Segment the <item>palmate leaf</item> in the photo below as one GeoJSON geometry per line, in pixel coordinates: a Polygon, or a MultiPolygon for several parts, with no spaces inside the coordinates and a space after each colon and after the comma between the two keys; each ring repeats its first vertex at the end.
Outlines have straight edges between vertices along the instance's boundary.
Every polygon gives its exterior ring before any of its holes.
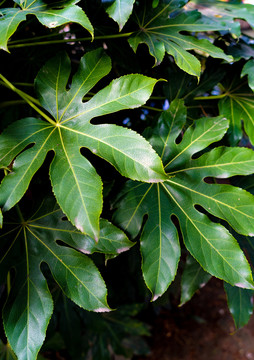
{"type": "Polygon", "coordinates": [[[223,117],[199,119],[187,129],[180,143],[175,142],[181,133],[185,124],[186,112],[182,100],[176,100],[171,103],[170,109],[162,114],[154,131],[154,135],[150,140],[161,156],[168,174],[171,178],[161,183],[149,185],[128,181],[116,204],[117,208],[113,220],[133,237],[139,233],[145,214],[148,218],[143,228],[140,240],[140,244],[143,262],[142,267],[145,281],[148,287],[152,291],[154,300],[163,293],[174,278],[180,254],[176,225],[173,215],[178,218],[184,242],[189,252],[208,273],[224,280],[230,284],[252,289],[253,285],[252,277],[249,265],[237,242],[224,226],[211,221],[202,208],[207,212],[227,221],[237,231],[244,234],[252,234],[254,229],[253,212],[254,197],[246,191],[229,185],[209,184],[204,181],[205,177],[225,178],[239,174],[251,174],[254,169],[254,151],[247,149],[218,147],[195,159],[191,158],[212,143],[221,139],[227,130],[229,122],[223,117]]]}
{"type": "MultiPolygon", "coordinates": [[[[219,108],[220,114],[224,116],[230,120],[229,138],[232,144],[233,145],[237,144],[242,137],[242,120],[243,122],[245,131],[249,137],[250,141],[254,144],[254,96],[253,92],[248,85],[248,81],[246,77],[240,79],[239,69],[236,64],[228,74],[226,78],[222,82],[225,91],[225,95],[219,102],[219,108]]],[[[245,75],[246,67],[243,71],[242,75],[245,75]]]]}
{"type": "Polygon", "coordinates": [[[48,3],[42,0],[18,0],[14,3],[19,5],[18,7],[1,9],[0,26],[0,48],[4,50],[8,51],[7,44],[8,40],[16,30],[20,23],[25,20],[27,15],[35,15],[42,25],[52,28],[71,22],[77,23],[84,27],[93,36],[93,27],[85,13],[80,7],[75,4],[80,0],[71,0],[67,1],[63,0],[48,3]]]}
{"type": "Polygon", "coordinates": [[[111,253],[116,255],[133,245],[121,231],[102,219],[102,236],[91,251],[91,244],[92,240],[82,234],[66,220],[61,210],[51,202],[46,201],[44,205],[33,217],[18,223],[14,216],[15,222],[11,221],[2,229],[1,242],[4,246],[5,250],[0,261],[1,278],[5,277],[8,270],[14,267],[16,271],[15,279],[3,313],[5,330],[10,344],[20,360],[35,359],[38,352],[44,340],[46,329],[53,310],[53,304],[46,280],[40,269],[42,263],[47,263],[54,278],[64,293],[78,305],[88,310],[99,311],[109,311],[106,298],[106,288],[103,280],[98,270],[91,260],[85,255],[75,249],[88,253],[99,250],[106,240],[115,244],[111,253]],[[59,245],[58,240],[65,244],[59,245]]]}
{"type": "Polygon", "coordinates": [[[99,218],[102,208],[102,182],[92,165],[80,154],[80,148],[85,147],[111,163],[122,175],[138,180],[150,182],[156,182],[166,178],[161,161],[148,142],[135,132],[115,125],[104,124],[98,125],[90,125],[90,120],[95,117],[125,109],[139,107],[148,99],[157,80],[140,75],[126,75],[111,82],[107,87],[100,91],[90,100],[82,103],[83,96],[104,76],[111,70],[110,60],[104,53],[99,49],[86,54],[81,60],[78,71],[73,77],[70,90],[65,90],[70,74],[70,59],[64,54],[58,55],[47,63],[41,70],[36,79],[36,86],[41,104],[54,117],[47,122],[33,118],[27,118],[14,123],[4,131],[0,138],[1,164],[9,165],[17,155],[12,167],[12,172],[5,177],[0,188],[0,204],[5,212],[20,200],[26,190],[33,175],[42,164],[48,151],[54,150],[55,156],[50,167],[50,177],[54,193],[59,204],[68,218],[80,231],[98,239],[99,235],[99,218]],[[35,145],[22,152],[30,143],[35,145]]]}
{"type": "Polygon", "coordinates": [[[118,24],[120,29],[121,31],[123,27],[127,21],[131,14],[133,9],[133,5],[135,1],[136,0],[114,0],[112,4],[106,10],[110,17],[115,20],[118,24]]]}
{"type": "Polygon", "coordinates": [[[199,32],[219,30],[226,30],[226,27],[208,18],[203,16],[197,11],[189,12],[180,12],[176,17],[170,17],[176,10],[184,5],[187,1],[172,0],[161,6],[159,6],[155,9],[149,8],[142,6],[139,14],[137,15],[139,30],[130,37],[128,41],[135,52],[140,43],[145,43],[149,48],[150,53],[155,59],[156,63],[163,60],[165,53],[173,56],[177,65],[183,70],[189,74],[199,77],[201,70],[201,65],[198,59],[188,51],[190,50],[196,50],[204,52],[215,58],[221,58],[231,62],[231,57],[226,55],[222,50],[215,46],[205,39],[198,39],[194,36],[183,34],[181,32],[199,32]]]}
{"type": "Polygon", "coordinates": [[[253,312],[253,297],[254,293],[253,290],[239,288],[237,287],[233,287],[229,284],[225,283],[224,286],[227,296],[228,306],[234,320],[236,328],[240,328],[246,325],[250,319],[253,312]]]}
{"type": "Polygon", "coordinates": [[[186,302],[190,300],[196,291],[206,285],[206,283],[210,280],[211,276],[209,273],[205,272],[198,262],[192,257],[193,256],[188,255],[185,265],[181,280],[181,293],[180,306],[184,305],[186,302]]]}

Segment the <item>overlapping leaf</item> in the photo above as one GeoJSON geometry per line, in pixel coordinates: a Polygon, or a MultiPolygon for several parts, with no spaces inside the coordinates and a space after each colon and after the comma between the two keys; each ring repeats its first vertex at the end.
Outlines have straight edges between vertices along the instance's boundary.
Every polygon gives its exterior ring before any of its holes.
{"type": "Polygon", "coordinates": [[[156,62],[160,62],[164,59],[165,52],[173,56],[177,65],[183,70],[191,75],[200,76],[201,68],[199,60],[188,51],[191,50],[196,50],[204,52],[215,58],[221,58],[229,61],[233,59],[228,56],[220,49],[212,44],[206,39],[199,39],[194,36],[183,34],[181,32],[199,32],[219,30],[225,30],[226,27],[208,18],[203,16],[197,11],[189,12],[181,12],[176,16],[171,16],[175,11],[186,3],[186,1],[181,1],[173,0],[162,6],[151,10],[146,7],[141,7],[141,11],[138,16],[138,21],[139,31],[135,33],[129,38],[129,42],[135,53],[140,42],[148,45],[150,53],[155,58],[156,62]]]}
{"type": "Polygon", "coordinates": [[[86,158],[81,155],[80,148],[85,147],[111,163],[122,175],[135,179],[150,182],[155,182],[165,179],[165,174],[160,159],[148,142],[135,132],[118,126],[105,124],[97,125],[90,124],[90,120],[95,117],[125,109],[138,107],[147,101],[157,80],[140,75],[126,75],[111,82],[107,87],[100,91],[90,100],[86,102],[81,101],[85,94],[104,76],[111,70],[110,59],[99,49],[86,54],[81,60],[79,68],[73,78],[70,90],[66,90],[67,83],[70,75],[70,59],[64,54],[58,55],[47,63],[38,74],[36,82],[40,103],[54,118],[45,117],[49,122],[33,118],[27,118],[14,123],[4,131],[0,138],[1,165],[8,166],[16,156],[12,170],[4,179],[0,188],[0,204],[5,212],[20,200],[26,190],[33,175],[42,164],[49,150],[54,150],[55,156],[50,168],[50,176],[53,190],[59,204],[70,221],[82,232],[98,239],[99,235],[99,218],[102,207],[102,183],[94,168],[86,158]],[[35,145],[22,152],[30,143],[35,145]]]}
{"type": "MultiPolygon", "coordinates": [[[[248,81],[246,77],[240,80],[240,73],[238,76],[238,68],[234,66],[222,83],[225,91],[225,96],[220,100],[219,105],[219,112],[230,120],[230,139],[233,145],[237,144],[242,137],[242,120],[243,122],[245,131],[249,137],[251,142],[254,144],[254,95],[252,91],[248,85],[248,81]]],[[[245,75],[245,71],[241,74],[245,75]]],[[[246,68],[242,71],[248,70],[246,68]]]]}
{"type": "Polygon", "coordinates": [[[19,5],[17,7],[1,9],[0,26],[0,48],[8,51],[7,44],[8,40],[16,30],[20,23],[25,20],[27,15],[35,15],[40,22],[47,27],[52,28],[71,22],[75,22],[79,24],[89,31],[93,37],[93,27],[85,13],[80,7],[75,4],[80,0],[71,0],[67,1],[63,0],[48,3],[42,0],[19,0],[14,3],[19,5]]]}
{"type": "Polygon", "coordinates": [[[244,77],[246,74],[248,77],[248,83],[250,88],[254,91],[254,60],[252,59],[251,59],[244,65],[241,73],[241,77],[244,77]]]}
{"type": "Polygon", "coordinates": [[[229,121],[222,117],[200,119],[187,129],[181,141],[176,143],[176,139],[180,136],[185,123],[186,113],[182,100],[176,100],[171,104],[170,109],[162,114],[150,140],[153,145],[162,158],[170,178],[162,183],[148,185],[128,182],[118,200],[114,221],[134,237],[139,233],[145,214],[148,218],[143,228],[140,241],[141,250],[143,261],[143,270],[144,278],[148,287],[153,292],[153,299],[162,294],[174,278],[180,253],[176,227],[177,222],[173,216],[178,218],[184,242],[188,250],[207,272],[232,284],[247,288],[253,288],[252,276],[249,265],[236,240],[222,225],[212,222],[202,209],[216,216],[225,220],[240,233],[247,234],[253,233],[254,225],[253,209],[254,197],[244,190],[231,186],[204,182],[205,177],[225,178],[239,174],[251,174],[254,170],[254,151],[246,149],[218,147],[195,159],[191,158],[210,144],[221,139],[227,130],[229,121]]]}
{"type": "Polygon", "coordinates": [[[254,293],[253,290],[239,288],[237,287],[233,287],[229,284],[225,283],[224,286],[227,296],[228,306],[234,320],[236,328],[240,328],[246,325],[250,319],[253,312],[253,297],[254,293]]]}
{"type": "Polygon", "coordinates": [[[112,4],[106,10],[110,17],[114,19],[118,24],[120,29],[121,31],[123,27],[127,21],[131,14],[133,9],[133,5],[135,0],[114,0],[112,4]]]}
{"type": "Polygon", "coordinates": [[[60,209],[47,201],[42,208],[32,218],[18,222],[10,222],[4,228],[1,235],[1,241],[6,249],[0,261],[1,277],[5,275],[10,268],[15,267],[16,275],[11,292],[4,309],[4,323],[7,336],[11,346],[20,359],[36,359],[36,355],[44,340],[46,329],[53,310],[53,304],[46,280],[40,269],[42,263],[47,263],[54,278],[65,294],[77,304],[85,309],[99,312],[109,310],[106,299],[106,287],[97,268],[87,256],[75,250],[71,246],[85,253],[103,250],[116,255],[133,245],[122,232],[106,221],[102,220],[101,229],[101,239],[92,247],[92,239],[82,234],[66,220],[60,209]],[[104,242],[115,245],[108,250],[104,242]],[[65,245],[57,244],[60,239],[65,245]]]}
{"type": "Polygon", "coordinates": [[[202,0],[192,0],[189,6],[192,6],[192,3],[198,4],[199,11],[210,17],[214,20],[223,25],[227,25],[228,29],[233,33],[239,36],[241,35],[240,22],[234,20],[238,19],[242,19],[246,21],[253,27],[254,25],[254,6],[251,4],[235,4],[223,1],[213,0],[204,1],[202,0]]]}
{"type": "Polygon", "coordinates": [[[185,265],[181,280],[181,296],[180,305],[182,305],[189,301],[198,289],[202,288],[209,281],[211,277],[211,275],[203,270],[203,269],[200,265],[192,256],[188,255],[185,265]]]}

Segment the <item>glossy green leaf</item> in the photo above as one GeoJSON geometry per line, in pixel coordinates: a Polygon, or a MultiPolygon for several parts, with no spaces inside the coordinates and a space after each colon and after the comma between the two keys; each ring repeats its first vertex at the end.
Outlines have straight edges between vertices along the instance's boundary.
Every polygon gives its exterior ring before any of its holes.
{"type": "Polygon", "coordinates": [[[221,117],[213,118],[203,118],[196,121],[185,132],[180,142],[175,141],[180,135],[185,124],[185,115],[183,102],[179,99],[171,103],[170,109],[162,114],[150,140],[153,145],[162,157],[170,179],[156,185],[140,184],[133,182],[128,182],[117,201],[117,208],[114,219],[123,229],[135,237],[140,231],[145,214],[147,218],[141,234],[141,250],[143,262],[142,267],[146,284],[153,293],[153,299],[162,294],[172,280],[176,271],[180,252],[176,227],[176,221],[172,215],[178,218],[184,242],[191,255],[195,258],[205,271],[234,285],[252,289],[253,285],[250,267],[237,242],[225,227],[217,223],[213,223],[204,212],[205,211],[227,221],[234,228],[239,232],[245,234],[252,234],[254,229],[253,213],[254,197],[244,190],[228,185],[222,185],[204,182],[205,177],[219,177],[224,178],[240,174],[251,174],[254,170],[254,153],[251,149],[216,148],[196,158],[192,157],[212,143],[221,139],[227,130],[228,126],[227,120],[221,117]]]}
{"type": "Polygon", "coordinates": [[[234,67],[231,72],[229,72],[226,79],[222,83],[225,90],[225,96],[220,100],[219,105],[219,109],[220,113],[230,120],[230,140],[233,145],[238,143],[242,137],[242,120],[244,124],[244,129],[251,141],[254,145],[254,114],[253,110],[254,106],[254,95],[252,91],[249,87],[247,83],[247,79],[245,78],[241,80],[237,74],[238,68],[234,67]]]}
{"type": "Polygon", "coordinates": [[[199,0],[194,0],[191,2],[198,4],[201,12],[210,17],[214,20],[218,22],[219,24],[226,25],[230,31],[238,36],[241,34],[240,23],[235,19],[242,19],[246,21],[253,27],[254,25],[254,6],[251,4],[235,4],[223,1],[213,0],[205,0],[207,1],[199,0]]]}
{"type": "Polygon", "coordinates": [[[248,83],[250,88],[254,91],[254,60],[252,59],[248,61],[244,66],[241,73],[241,77],[245,76],[246,74],[248,77],[248,83]]]}
{"type": "Polygon", "coordinates": [[[107,293],[105,284],[98,270],[90,258],[80,252],[87,253],[101,251],[101,247],[108,249],[107,244],[111,245],[110,253],[118,253],[127,249],[132,245],[122,232],[106,221],[102,220],[102,238],[92,247],[92,240],[82,234],[67,221],[62,211],[51,202],[46,201],[44,205],[31,218],[17,222],[10,221],[4,227],[0,236],[3,249],[0,265],[1,277],[11,268],[15,268],[15,278],[12,284],[11,291],[4,308],[4,324],[9,343],[17,355],[19,360],[26,359],[36,359],[37,354],[44,340],[47,326],[52,313],[53,307],[52,299],[44,276],[41,271],[42,263],[47,263],[52,274],[61,289],[70,299],[83,308],[97,312],[109,311],[106,298],[107,293]]]}
{"type": "Polygon", "coordinates": [[[150,12],[145,7],[141,7],[141,11],[137,17],[138,21],[139,31],[133,34],[128,40],[135,53],[140,43],[145,43],[149,48],[150,53],[155,59],[156,63],[163,61],[165,53],[173,56],[177,65],[183,70],[189,74],[199,77],[201,70],[201,65],[198,59],[188,51],[191,50],[197,50],[206,53],[215,58],[221,58],[231,62],[231,57],[226,55],[222,50],[215,46],[206,39],[199,39],[191,35],[183,34],[183,32],[201,32],[219,30],[226,30],[225,26],[219,24],[211,19],[203,16],[197,11],[189,12],[182,12],[175,16],[171,16],[171,14],[186,3],[186,1],[170,1],[169,3],[155,9],[150,12]]]}
{"type": "Polygon", "coordinates": [[[71,22],[77,23],[84,27],[93,37],[93,28],[88,18],[83,10],[79,6],[75,5],[78,1],[66,1],[62,0],[53,2],[49,4],[41,0],[29,0],[21,1],[14,1],[20,7],[1,9],[2,17],[0,17],[0,48],[4,50],[8,51],[7,42],[22,21],[26,20],[27,15],[35,15],[40,22],[47,27],[52,28],[71,22]]]}
{"type": "Polygon", "coordinates": [[[121,31],[123,27],[127,21],[131,14],[133,9],[133,5],[135,0],[115,0],[106,10],[110,17],[115,20],[118,24],[120,29],[121,31]]]}
{"type": "Polygon", "coordinates": [[[246,325],[250,319],[253,312],[253,297],[254,293],[253,290],[244,289],[236,287],[233,287],[225,282],[224,287],[227,296],[228,306],[230,311],[232,315],[237,329],[242,327],[246,325]]]}
{"type": "Polygon", "coordinates": [[[190,300],[197,290],[201,288],[206,285],[206,283],[210,280],[211,276],[209,273],[205,272],[198,262],[192,257],[193,256],[188,255],[185,265],[181,280],[181,293],[180,306],[184,305],[186,302],[190,300]]]}
{"type": "Polygon", "coordinates": [[[100,48],[85,55],[81,60],[79,69],[73,77],[70,90],[66,90],[67,82],[71,71],[69,58],[64,54],[58,55],[47,63],[40,71],[36,80],[36,86],[41,103],[53,118],[46,118],[49,122],[33,118],[27,118],[14,123],[4,131],[0,138],[1,160],[1,165],[8,166],[16,156],[10,173],[3,180],[0,190],[0,204],[5,212],[18,202],[25,192],[33,175],[43,163],[48,151],[54,150],[55,156],[50,167],[50,177],[54,193],[59,204],[68,218],[80,231],[98,239],[99,235],[99,219],[102,208],[102,184],[100,178],[91,164],[80,152],[80,148],[85,147],[91,150],[95,154],[108,161],[124,176],[143,181],[152,182],[157,182],[166,178],[161,161],[148,142],[135,132],[125,128],[109,124],[93,125],[89,122],[92,118],[130,108],[135,108],[143,104],[148,99],[157,80],[140,75],[127,75],[113,81],[87,102],[82,101],[85,94],[104,76],[111,70],[110,60],[100,48]],[[34,146],[21,152],[29,143],[34,146]]]}

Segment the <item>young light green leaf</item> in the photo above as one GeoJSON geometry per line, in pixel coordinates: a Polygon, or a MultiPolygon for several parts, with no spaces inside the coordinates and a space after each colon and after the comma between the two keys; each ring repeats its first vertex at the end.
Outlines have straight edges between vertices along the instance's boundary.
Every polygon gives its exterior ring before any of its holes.
{"type": "Polygon", "coordinates": [[[250,267],[244,255],[237,242],[225,227],[211,221],[197,206],[202,206],[207,212],[225,220],[238,231],[244,234],[250,234],[254,230],[252,209],[254,202],[254,197],[245,191],[231,186],[205,183],[204,178],[209,177],[224,177],[242,174],[251,174],[254,170],[254,152],[248,149],[228,149],[218,148],[204,154],[196,159],[191,158],[215,141],[219,140],[224,136],[229,123],[223,118],[205,118],[195,121],[193,125],[186,130],[181,141],[176,143],[175,139],[181,134],[185,116],[182,107],[182,100],[176,100],[171,103],[170,109],[161,116],[154,131],[155,135],[151,141],[162,156],[170,176],[168,180],[155,185],[139,184],[129,181],[117,201],[117,208],[113,220],[134,237],[139,233],[145,215],[148,216],[141,235],[141,251],[143,259],[143,271],[145,280],[149,289],[160,289],[158,295],[163,293],[168,285],[165,279],[167,272],[165,267],[170,267],[173,258],[175,263],[174,272],[176,270],[179,253],[175,251],[172,258],[172,245],[176,250],[178,242],[174,216],[179,220],[184,242],[191,255],[198,261],[205,271],[234,285],[251,289],[253,285],[250,267]],[[159,277],[148,277],[151,265],[166,264],[159,277]],[[160,226],[160,232],[156,234],[156,226],[160,226]],[[153,237],[152,241],[148,238],[153,237]],[[248,166],[245,165],[248,160],[248,166]]]}
{"type": "Polygon", "coordinates": [[[115,0],[106,10],[110,17],[116,21],[118,23],[120,31],[121,31],[131,14],[133,9],[133,5],[135,0],[115,0]]]}
{"type": "Polygon", "coordinates": [[[181,293],[180,306],[184,305],[186,302],[190,300],[197,290],[201,288],[206,285],[206,283],[210,280],[211,276],[211,275],[204,271],[202,267],[200,265],[192,256],[188,255],[185,265],[181,280],[181,293]]]}
{"type": "Polygon", "coordinates": [[[145,43],[149,48],[150,53],[155,59],[156,64],[164,59],[165,52],[173,56],[177,65],[186,72],[199,78],[201,70],[201,64],[195,56],[188,52],[190,50],[197,50],[206,53],[215,58],[221,58],[227,61],[232,61],[231,57],[227,55],[220,49],[212,44],[206,39],[199,40],[193,36],[182,34],[182,32],[226,30],[225,25],[219,24],[211,19],[203,16],[196,11],[186,13],[182,12],[176,16],[170,18],[170,14],[177,10],[179,7],[183,6],[185,2],[172,1],[167,4],[157,7],[156,12],[152,7],[150,13],[146,8],[142,7],[140,12],[137,16],[139,30],[130,37],[128,41],[135,52],[140,43],[145,43]]]}
{"type": "Polygon", "coordinates": [[[9,343],[20,360],[28,359],[35,360],[45,337],[45,333],[52,313],[53,307],[52,299],[44,276],[41,271],[41,263],[47,263],[54,278],[64,293],[77,304],[85,309],[99,312],[110,310],[106,299],[107,291],[103,280],[98,270],[91,259],[77,250],[85,252],[100,251],[101,244],[114,243],[114,250],[108,251],[117,253],[132,245],[123,233],[107,222],[103,221],[102,239],[98,241],[97,248],[91,246],[92,239],[88,239],[69,223],[60,209],[54,205],[55,201],[46,202],[32,218],[9,224],[4,226],[1,236],[1,241],[5,243],[5,252],[0,260],[0,270],[3,278],[10,268],[15,268],[16,272],[14,281],[4,309],[4,326],[9,343]],[[59,245],[58,240],[65,244],[59,245]]]}
{"type": "Polygon", "coordinates": [[[0,147],[2,156],[1,165],[7,166],[14,160],[11,173],[7,175],[1,185],[0,204],[5,211],[9,209],[18,202],[25,192],[33,175],[42,164],[48,151],[54,150],[55,156],[50,167],[50,176],[54,193],[60,206],[72,223],[81,231],[98,240],[99,236],[99,218],[102,208],[102,185],[101,180],[92,166],[80,153],[80,148],[85,147],[97,155],[107,160],[123,175],[130,178],[149,182],[157,182],[166,178],[161,161],[148,142],[135,132],[115,125],[90,125],[90,120],[95,117],[125,109],[138,107],[147,101],[157,80],[140,75],[127,75],[115,80],[105,88],[97,93],[92,99],[86,102],[82,101],[85,94],[104,76],[111,70],[110,60],[100,48],[85,55],[81,60],[79,69],[73,77],[70,90],[65,90],[70,73],[70,61],[65,54],[58,55],[47,63],[40,71],[36,80],[36,85],[41,103],[54,118],[45,117],[50,123],[32,118],[23,119],[13,124],[3,132],[0,138],[0,147]],[[30,144],[34,145],[23,152],[26,146],[30,144]]]}
{"type": "Polygon", "coordinates": [[[20,23],[26,19],[27,15],[35,15],[42,24],[50,28],[54,28],[61,25],[71,22],[75,22],[79,24],[89,31],[93,38],[93,28],[88,18],[83,10],[75,4],[78,1],[56,1],[49,4],[41,0],[29,1],[16,1],[20,8],[9,8],[1,9],[2,16],[0,18],[0,48],[4,50],[8,51],[7,43],[12,34],[16,31],[20,23]]]}
{"type": "Polygon", "coordinates": [[[227,296],[228,306],[235,323],[236,328],[238,329],[246,325],[250,319],[253,312],[253,300],[254,290],[243,289],[238,287],[232,287],[230,284],[224,283],[224,288],[227,296]]]}

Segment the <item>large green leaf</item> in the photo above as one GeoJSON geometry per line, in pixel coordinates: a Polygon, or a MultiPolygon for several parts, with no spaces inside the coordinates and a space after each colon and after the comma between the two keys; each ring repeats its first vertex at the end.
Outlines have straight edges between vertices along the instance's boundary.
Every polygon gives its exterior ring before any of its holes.
{"type": "MultiPolygon", "coordinates": [[[[232,144],[237,144],[242,136],[242,120],[244,124],[244,129],[251,141],[254,145],[254,96],[253,91],[249,88],[248,83],[246,78],[240,79],[239,70],[237,66],[234,66],[222,83],[225,91],[225,96],[220,100],[219,105],[219,109],[220,113],[230,120],[230,139],[232,144]]],[[[246,74],[243,72],[244,76],[246,74]]]]}
{"type": "Polygon", "coordinates": [[[86,54],[81,60],[78,71],[73,77],[70,90],[65,90],[70,74],[70,59],[64,54],[58,55],[47,63],[40,71],[36,80],[36,86],[41,104],[54,118],[45,117],[49,122],[33,118],[27,118],[14,123],[4,131],[0,138],[1,165],[8,166],[16,156],[11,172],[4,178],[0,189],[0,204],[5,212],[20,200],[26,190],[33,175],[42,164],[49,150],[54,150],[55,156],[50,167],[50,176],[54,193],[59,204],[71,222],[82,232],[98,239],[99,235],[99,218],[102,208],[102,183],[94,168],[86,158],[81,155],[80,148],[85,147],[91,150],[95,154],[107,160],[123,175],[130,178],[149,182],[156,182],[166,178],[161,161],[148,142],[135,132],[125,128],[109,124],[93,125],[89,123],[92,118],[111,113],[124,109],[139,107],[148,99],[157,80],[140,75],[127,75],[113,81],[105,88],[100,91],[90,100],[86,102],[81,101],[85,94],[104,76],[111,70],[110,59],[99,49],[86,54]],[[34,145],[22,152],[30,144],[34,145]]]}
{"type": "Polygon", "coordinates": [[[229,309],[233,317],[235,324],[236,328],[240,328],[246,325],[250,319],[253,312],[253,294],[254,294],[253,290],[244,289],[236,287],[233,287],[225,282],[224,287],[226,292],[229,309]]]}
{"type": "Polygon", "coordinates": [[[181,280],[181,294],[180,305],[183,305],[192,298],[196,291],[206,285],[206,283],[210,280],[211,276],[211,275],[204,271],[202,267],[200,265],[192,256],[188,255],[185,265],[181,280]]]}
{"type": "Polygon", "coordinates": [[[35,359],[38,352],[44,340],[46,329],[53,310],[53,304],[46,280],[41,271],[41,263],[47,263],[54,278],[64,293],[77,304],[87,310],[99,311],[109,311],[106,299],[106,288],[103,280],[97,268],[87,256],[81,253],[89,253],[106,248],[105,243],[113,243],[114,247],[107,251],[116,255],[132,246],[125,234],[106,221],[102,220],[102,236],[92,249],[92,239],[82,234],[66,220],[61,210],[51,202],[46,201],[39,211],[29,219],[18,222],[15,218],[14,223],[11,219],[4,227],[1,234],[2,256],[0,263],[1,274],[2,279],[9,269],[14,267],[16,271],[15,280],[12,285],[11,291],[4,309],[4,324],[6,333],[11,346],[20,359],[35,359]]]}
{"type": "Polygon", "coordinates": [[[19,5],[18,7],[1,9],[0,26],[0,48],[8,51],[7,44],[8,40],[16,30],[20,23],[25,20],[27,15],[35,15],[42,24],[50,28],[54,28],[61,25],[72,22],[78,23],[90,32],[93,37],[93,28],[88,18],[83,10],[79,6],[75,5],[79,0],[72,0],[68,1],[62,0],[48,3],[42,0],[18,0],[14,3],[19,5]]]}
{"type": "Polygon", "coordinates": [[[106,10],[110,17],[114,19],[118,24],[120,29],[121,31],[123,27],[127,21],[132,12],[133,8],[133,5],[135,0],[114,0],[114,1],[106,10]]]}
{"type": "Polygon", "coordinates": [[[198,59],[188,51],[195,50],[204,52],[215,58],[221,58],[229,61],[233,59],[226,55],[222,50],[215,46],[208,39],[199,39],[191,35],[183,34],[183,32],[201,32],[219,30],[225,30],[226,27],[208,18],[203,16],[197,11],[189,12],[181,12],[177,16],[172,15],[176,10],[184,5],[187,1],[180,1],[174,0],[168,2],[162,6],[157,7],[155,11],[151,6],[151,10],[145,6],[142,6],[137,18],[139,30],[129,38],[129,42],[135,53],[140,43],[145,43],[149,48],[150,53],[155,59],[157,63],[163,60],[165,53],[173,56],[177,65],[183,70],[191,75],[200,76],[201,69],[201,65],[198,59]]]}
{"type": "Polygon", "coordinates": [[[178,218],[185,245],[191,254],[207,272],[234,285],[252,289],[253,285],[252,277],[249,265],[237,242],[225,227],[217,223],[213,223],[205,213],[207,212],[225,220],[240,233],[247,234],[253,234],[254,226],[254,218],[253,213],[254,197],[244,190],[228,185],[222,185],[204,182],[205,177],[225,178],[240,174],[251,174],[254,169],[254,151],[247,149],[218,147],[197,158],[192,158],[210,144],[221,139],[227,130],[229,122],[224,118],[201,118],[188,128],[180,142],[175,141],[181,134],[185,121],[185,111],[183,101],[177,100],[171,103],[170,109],[162,114],[155,129],[151,142],[161,155],[170,178],[162,183],[148,185],[134,182],[128,182],[118,200],[114,220],[134,238],[139,232],[146,214],[147,218],[141,234],[141,250],[143,262],[142,268],[146,284],[153,294],[153,299],[162,294],[173,279],[175,274],[180,253],[174,216],[178,218]]]}

